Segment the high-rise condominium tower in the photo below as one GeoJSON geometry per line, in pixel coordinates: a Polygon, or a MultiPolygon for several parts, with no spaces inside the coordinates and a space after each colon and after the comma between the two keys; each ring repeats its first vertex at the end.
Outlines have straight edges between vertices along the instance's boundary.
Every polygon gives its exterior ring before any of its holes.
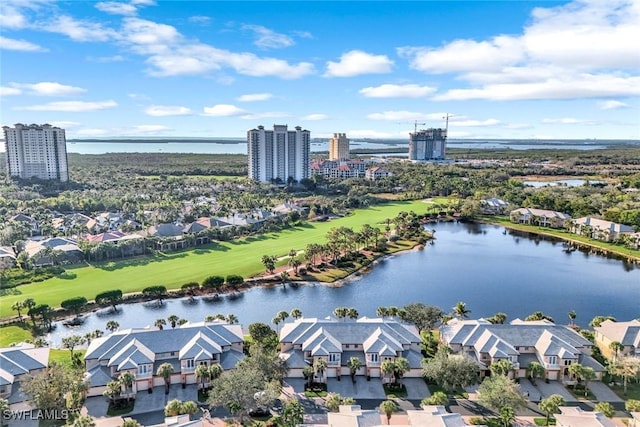
{"type": "Polygon", "coordinates": [[[310,132],[298,126],[291,132],[286,125],[274,125],[272,130],[265,130],[263,125],[256,129],[252,129],[247,132],[248,158],[248,177],[262,182],[286,183],[293,179],[299,181],[310,176],[310,132]]]}
{"type": "Polygon", "coordinates": [[[410,133],[409,148],[409,160],[416,160],[420,161],[429,160],[441,160],[445,159],[446,153],[446,144],[447,132],[445,129],[437,128],[429,128],[429,129],[417,131],[413,133],[410,133]]]}
{"type": "Polygon", "coordinates": [[[68,181],[68,169],[65,130],[48,124],[40,125],[33,124],[29,125],[15,124],[14,128],[3,126],[6,148],[6,160],[8,175],[25,179],[36,177],[45,180],[53,180],[68,181]]]}
{"type": "Polygon", "coordinates": [[[350,155],[349,144],[349,139],[347,138],[345,133],[334,133],[332,138],[329,141],[329,160],[342,160],[349,159],[350,155]]]}

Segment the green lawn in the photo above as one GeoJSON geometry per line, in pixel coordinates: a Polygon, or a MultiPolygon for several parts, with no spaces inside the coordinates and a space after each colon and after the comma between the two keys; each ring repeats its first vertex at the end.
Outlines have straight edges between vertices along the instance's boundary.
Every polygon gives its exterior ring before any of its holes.
{"type": "Polygon", "coordinates": [[[620,380],[618,380],[615,385],[610,387],[618,396],[625,400],[629,400],[631,399],[636,400],[640,400],[640,383],[636,382],[628,382],[627,387],[627,392],[625,395],[623,386],[619,384],[620,380]]]}
{"type": "Polygon", "coordinates": [[[342,226],[359,229],[365,224],[377,224],[394,217],[401,211],[413,211],[424,214],[428,205],[421,201],[396,202],[356,211],[347,217],[321,223],[305,223],[295,228],[275,233],[269,233],[229,242],[215,243],[184,251],[158,255],[153,258],[146,257],[95,265],[77,267],[68,269],[63,277],[58,277],[35,283],[20,286],[14,289],[15,294],[3,296],[0,300],[0,318],[5,318],[16,314],[10,309],[13,303],[29,297],[34,298],[37,303],[44,303],[57,308],[62,300],[82,295],[91,301],[100,292],[112,289],[120,289],[125,293],[139,291],[148,286],[163,285],[170,289],[175,289],[188,282],[193,281],[201,282],[208,275],[218,275],[239,274],[246,278],[262,272],[264,268],[261,262],[261,256],[266,254],[280,256],[286,256],[290,249],[302,250],[310,243],[322,242],[330,228],[342,226]]]}
{"type": "Polygon", "coordinates": [[[0,330],[0,347],[7,347],[15,343],[23,342],[32,338],[32,336],[28,328],[16,325],[12,325],[10,326],[2,327],[0,330]]]}

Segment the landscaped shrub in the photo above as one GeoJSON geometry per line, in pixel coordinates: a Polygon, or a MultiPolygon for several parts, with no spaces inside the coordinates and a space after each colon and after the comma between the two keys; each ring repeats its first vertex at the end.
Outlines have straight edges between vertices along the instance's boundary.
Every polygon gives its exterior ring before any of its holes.
{"type": "Polygon", "coordinates": [[[238,286],[243,284],[244,283],[244,279],[242,276],[238,275],[228,275],[226,278],[226,283],[231,286],[238,286]]]}
{"type": "Polygon", "coordinates": [[[209,276],[203,280],[202,285],[203,288],[208,290],[215,289],[213,290],[219,289],[224,285],[225,279],[223,276],[214,275],[216,276],[209,276]]]}

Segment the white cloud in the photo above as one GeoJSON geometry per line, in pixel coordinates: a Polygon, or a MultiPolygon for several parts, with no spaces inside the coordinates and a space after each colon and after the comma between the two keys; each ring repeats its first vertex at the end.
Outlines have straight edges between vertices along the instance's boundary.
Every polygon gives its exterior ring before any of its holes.
{"type": "Polygon", "coordinates": [[[196,16],[192,16],[188,18],[189,22],[198,24],[202,25],[206,25],[210,23],[211,19],[211,18],[207,16],[197,15],[196,16]]]}
{"type": "Polygon", "coordinates": [[[53,126],[54,126],[66,129],[73,128],[79,126],[81,123],[73,121],[53,121],[49,123],[53,126]]]}
{"type": "Polygon", "coordinates": [[[78,112],[95,111],[116,107],[117,103],[112,100],[107,101],[98,101],[94,102],[76,101],[71,101],[49,102],[51,103],[15,108],[19,110],[38,111],[78,112]]]}
{"type": "Polygon", "coordinates": [[[130,3],[134,5],[141,6],[151,6],[156,5],[156,1],[154,0],[130,0],[130,3]]]}
{"type": "Polygon", "coordinates": [[[523,123],[512,123],[504,126],[505,128],[510,129],[529,129],[533,128],[533,126],[529,124],[523,123]]]}
{"type": "Polygon", "coordinates": [[[159,117],[172,116],[179,116],[192,114],[189,108],[181,106],[165,106],[156,105],[148,107],[144,110],[147,115],[159,117]]]}
{"type": "Polygon", "coordinates": [[[80,94],[86,92],[86,89],[69,85],[65,85],[55,82],[41,82],[33,84],[9,83],[10,86],[17,88],[28,90],[31,95],[46,96],[67,96],[80,94]]]}
{"type": "Polygon", "coordinates": [[[256,77],[273,76],[285,79],[296,79],[314,72],[313,64],[306,62],[291,64],[284,60],[274,58],[260,57],[252,53],[236,53],[201,43],[188,41],[172,26],[135,18],[125,18],[122,33],[122,41],[126,44],[136,53],[147,57],[146,62],[152,67],[146,71],[151,75],[161,77],[169,76],[205,74],[221,70],[224,66],[234,69],[237,73],[256,77]]]}
{"type": "Polygon", "coordinates": [[[495,119],[479,120],[468,120],[452,121],[450,118],[450,122],[454,125],[458,127],[480,127],[495,126],[501,124],[500,120],[495,119]]]}
{"type": "Polygon", "coordinates": [[[545,118],[540,121],[544,124],[554,124],[571,125],[575,124],[584,125],[595,125],[599,123],[593,121],[580,119],[569,117],[565,117],[563,118],[545,118]]]}
{"type": "Polygon", "coordinates": [[[291,117],[291,113],[281,112],[263,112],[261,113],[251,113],[241,116],[242,119],[249,120],[255,120],[267,118],[284,118],[291,117]]]}
{"type": "Polygon", "coordinates": [[[425,97],[435,92],[436,88],[414,84],[397,85],[393,84],[385,84],[375,87],[367,87],[360,90],[359,93],[370,98],[416,98],[425,97]]]}
{"type": "Polygon", "coordinates": [[[121,62],[125,60],[125,58],[121,55],[114,55],[112,56],[97,57],[89,56],[86,59],[89,61],[99,63],[106,63],[121,62]]]}
{"type": "Polygon", "coordinates": [[[11,50],[23,51],[34,52],[43,52],[48,50],[36,44],[23,40],[13,39],[1,36],[0,37],[0,49],[11,50]]]}
{"type": "Polygon", "coordinates": [[[238,116],[247,114],[247,111],[230,104],[218,104],[211,107],[204,107],[204,115],[222,117],[227,117],[238,116]]]}
{"type": "Polygon", "coordinates": [[[428,115],[424,113],[407,111],[386,111],[381,113],[373,113],[366,116],[369,119],[374,120],[397,121],[422,120],[426,120],[428,115]]]}
{"type": "Polygon", "coordinates": [[[335,62],[331,61],[327,62],[327,68],[325,74],[326,77],[351,77],[364,74],[381,74],[391,72],[393,63],[386,55],[375,55],[357,50],[352,50],[342,55],[339,62],[335,62]]]}
{"type": "Polygon", "coordinates": [[[257,93],[253,94],[248,94],[242,95],[236,99],[238,100],[236,101],[242,102],[246,102],[265,101],[270,99],[274,96],[273,95],[269,93],[257,93]]]}
{"type": "Polygon", "coordinates": [[[456,40],[440,48],[406,47],[398,48],[397,52],[400,56],[409,58],[411,68],[432,73],[443,73],[461,71],[497,71],[503,66],[518,62],[524,55],[520,41],[516,38],[507,36],[498,36],[489,41],[456,40]]]}
{"type": "Polygon", "coordinates": [[[120,15],[134,15],[137,13],[137,9],[134,5],[126,3],[115,2],[111,1],[107,1],[105,2],[99,2],[95,4],[96,9],[106,13],[120,15]]]}
{"type": "Polygon", "coordinates": [[[93,22],[76,20],[69,16],[57,16],[45,22],[41,22],[36,25],[44,31],[63,34],[75,41],[83,42],[94,41],[107,41],[117,37],[117,33],[112,29],[105,27],[98,23],[93,22]]]}
{"type": "Polygon", "coordinates": [[[629,105],[623,102],[615,100],[605,100],[607,101],[602,101],[598,103],[600,109],[605,110],[617,109],[622,108],[627,108],[629,105]]]}
{"type": "Polygon", "coordinates": [[[482,99],[497,100],[568,99],[593,98],[624,96],[640,96],[640,77],[631,77],[602,74],[598,75],[588,74],[581,75],[570,75],[543,80],[538,82],[520,83],[491,84],[471,89],[453,89],[433,97],[434,101],[482,99]]]}
{"type": "Polygon", "coordinates": [[[250,31],[254,33],[256,37],[253,44],[264,49],[270,49],[288,47],[295,44],[294,40],[290,37],[286,35],[278,33],[261,25],[252,25],[246,24],[241,27],[244,30],[250,31]]]}
{"type": "Polygon", "coordinates": [[[636,40],[639,34],[637,24],[640,20],[640,5],[636,0],[613,0],[609,2],[586,0],[575,1],[557,6],[535,8],[528,23],[519,34],[494,36],[485,40],[455,40],[440,47],[404,47],[397,50],[399,55],[408,58],[411,67],[429,73],[454,73],[458,81],[467,81],[469,86],[452,89],[433,98],[437,100],[459,100],[478,99],[501,100],[542,99],[572,99],[602,97],[633,96],[638,94],[638,49],[636,40]]]}
{"type": "Polygon", "coordinates": [[[82,136],[102,136],[108,134],[108,130],[99,128],[85,128],[87,129],[82,129],[75,131],[74,132],[75,135],[82,136]]]}
{"type": "Polygon", "coordinates": [[[13,5],[7,4],[9,2],[3,2],[2,8],[0,8],[0,27],[6,29],[21,29],[27,26],[27,21],[26,17],[22,14],[18,8],[13,5]]]}
{"type": "Polygon", "coordinates": [[[325,114],[320,113],[316,113],[314,114],[310,114],[302,117],[301,119],[303,120],[314,121],[321,120],[325,120],[329,118],[329,116],[325,114]]]}
{"type": "Polygon", "coordinates": [[[14,87],[10,87],[0,86],[0,96],[4,96],[17,95],[21,94],[23,92],[19,89],[14,87]]]}

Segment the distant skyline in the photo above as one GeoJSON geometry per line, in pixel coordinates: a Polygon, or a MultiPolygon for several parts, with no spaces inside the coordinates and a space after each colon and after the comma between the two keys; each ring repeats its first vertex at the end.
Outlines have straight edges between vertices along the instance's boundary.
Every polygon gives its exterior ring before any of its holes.
{"type": "Polygon", "coordinates": [[[2,125],[46,123],[66,128],[67,139],[122,137],[246,137],[246,131],[261,125],[286,124],[310,130],[312,138],[327,138],[338,132],[350,138],[407,138],[417,120],[419,127],[444,127],[443,115],[450,114],[450,138],[587,139],[640,139],[640,0],[515,1],[296,1],[97,1],[6,0],[0,3],[0,114],[2,125]]]}

